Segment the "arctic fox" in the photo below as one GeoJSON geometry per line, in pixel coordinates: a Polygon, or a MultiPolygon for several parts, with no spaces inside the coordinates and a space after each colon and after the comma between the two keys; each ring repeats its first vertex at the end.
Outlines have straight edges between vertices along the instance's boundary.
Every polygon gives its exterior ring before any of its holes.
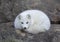
{"type": "Polygon", "coordinates": [[[25,11],[24,11],[18,15],[17,16],[15,19],[14,24],[15,28],[18,29],[22,30],[22,29],[27,32],[29,33],[36,34],[40,32],[44,32],[50,29],[50,24],[51,26],[50,21],[47,15],[43,12],[39,10],[27,10],[25,11]]]}

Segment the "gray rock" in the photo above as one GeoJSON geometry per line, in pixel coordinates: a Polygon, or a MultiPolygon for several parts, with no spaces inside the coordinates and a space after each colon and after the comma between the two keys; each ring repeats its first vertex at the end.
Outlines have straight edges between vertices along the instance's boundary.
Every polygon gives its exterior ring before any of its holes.
{"type": "Polygon", "coordinates": [[[6,16],[8,20],[13,21],[14,21],[15,17],[21,12],[28,9],[36,9],[41,10],[47,14],[52,22],[57,23],[59,20],[60,22],[59,18],[60,19],[59,15],[60,11],[60,6],[59,1],[55,0],[50,1],[52,0],[24,0],[26,1],[22,0],[1,0],[0,4],[1,2],[0,7],[1,5],[0,10],[1,8],[0,12],[1,10],[6,16]]]}

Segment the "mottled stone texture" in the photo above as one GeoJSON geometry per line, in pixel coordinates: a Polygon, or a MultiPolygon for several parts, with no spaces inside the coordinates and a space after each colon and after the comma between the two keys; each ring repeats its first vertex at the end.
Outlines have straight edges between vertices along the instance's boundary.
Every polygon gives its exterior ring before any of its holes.
{"type": "Polygon", "coordinates": [[[21,12],[25,10],[32,9],[36,9],[41,10],[47,14],[52,22],[55,23],[59,23],[60,19],[60,2],[59,4],[60,1],[58,0],[0,0],[0,14],[4,14],[2,15],[1,16],[0,22],[4,21],[2,22],[9,21],[14,21],[15,17],[21,12]],[[4,20],[2,19],[5,18],[4,20]],[[3,18],[3,16],[4,16],[4,17],[3,18]]]}
{"type": "Polygon", "coordinates": [[[60,0],[0,0],[0,42],[60,42],[60,0]],[[42,11],[46,13],[50,19],[52,24],[51,27],[51,28],[48,32],[42,33],[35,35],[34,34],[32,40],[30,36],[30,38],[28,38],[30,34],[27,33],[26,35],[28,36],[24,37],[19,36],[21,35],[16,34],[15,29],[13,25],[14,20],[16,16],[20,13],[25,10],[29,10],[27,9],[37,9],[42,11]]]}

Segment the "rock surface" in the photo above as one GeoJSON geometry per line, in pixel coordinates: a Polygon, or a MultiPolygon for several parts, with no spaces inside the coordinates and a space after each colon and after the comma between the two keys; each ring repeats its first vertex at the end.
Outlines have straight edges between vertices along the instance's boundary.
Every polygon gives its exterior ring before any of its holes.
{"type": "MultiPolygon", "coordinates": [[[[58,0],[0,0],[0,14],[5,14],[2,16],[6,16],[7,20],[12,21],[14,21],[15,17],[21,12],[28,9],[36,9],[41,10],[47,14],[52,22],[55,23],[60,23],[57,21],[60,21],[60,2],[59,4],[60,1],[58,0]]],[[[0,19],[3,21],[5,20],[0,19]]]]}

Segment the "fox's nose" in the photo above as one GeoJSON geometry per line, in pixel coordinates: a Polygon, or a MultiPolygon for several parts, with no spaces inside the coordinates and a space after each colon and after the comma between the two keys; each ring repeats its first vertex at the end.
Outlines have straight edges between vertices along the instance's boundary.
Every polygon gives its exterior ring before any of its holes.
{"type": "Polygon", "coordinates": [[[26,27],[23,28],[26,29],[26,27]]]}

